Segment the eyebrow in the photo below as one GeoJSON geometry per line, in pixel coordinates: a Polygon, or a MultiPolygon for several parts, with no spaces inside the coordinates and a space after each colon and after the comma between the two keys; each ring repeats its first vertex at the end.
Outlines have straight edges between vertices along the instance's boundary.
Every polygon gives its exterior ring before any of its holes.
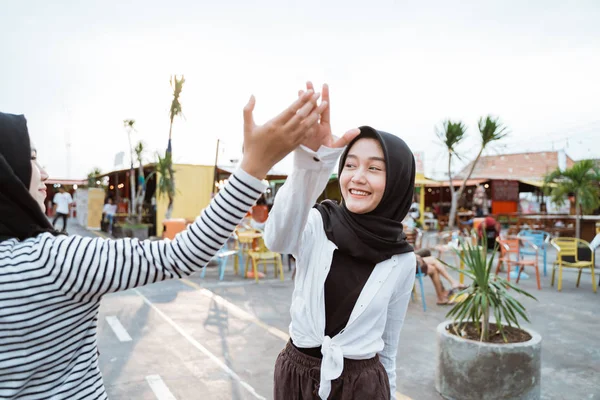
{"type": "MultiPolygon", "coordinates": [[[[385,159],[380,157],[369,157],[368,160],[375,161],[379,161],[385,163],[385,159]]],[[[356,155],[350,154],[345,158],[353,158],[358,159],[358,157],[356,155]]]]}

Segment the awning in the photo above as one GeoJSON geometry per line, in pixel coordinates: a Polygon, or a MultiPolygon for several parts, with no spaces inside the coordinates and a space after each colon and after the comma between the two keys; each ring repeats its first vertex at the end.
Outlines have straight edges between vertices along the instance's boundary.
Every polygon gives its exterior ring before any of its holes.
{"type": "Polygon", "coordinates": [[[519,182],[532,186],[540,188],[543,188],[544,186],[551,187],[556,187],[556,185],[555,183],[551,183],[545,184],[544,181],[530,180],[526,180],[521,179],[519,182]]]}
{"type": "Polygon", "coordinates": [[[430,186],[438,184],[439,182],[427,178],[421,173],[417,173],[415,177],[415,186],[421,186],[425,185],[426,186],[430,186]]]}
{"type": "MultiPolygon", "coordinates": [[[[433,183],[428,183],[424,184],[425,186],[430,187],[448,187],[450,186],[448,181],[429,181],[433,183]]],[[[476,186],[490,181],[490,179],[470,179],[466,181],[466,186],[476,186]]],[[[463,180],[453,180],[452,182],[452,186],[455,187],[460,187],[462,184],[463,180]]]]}
{"type": "Polygon", "coordinates": [[[45,181],[45,184],[50,185],[58,184],[63,185],[70,186],[75,185],[79,185],[79,186],[87,184],[87,180],[83,180],[65,179],[49,179],[45,181]]]}

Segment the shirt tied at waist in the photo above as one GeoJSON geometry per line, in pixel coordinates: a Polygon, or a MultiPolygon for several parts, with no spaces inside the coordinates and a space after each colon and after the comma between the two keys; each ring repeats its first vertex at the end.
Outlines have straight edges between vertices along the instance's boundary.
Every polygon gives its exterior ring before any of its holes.
{"type": "Polygon", "coordinates": [[[325,336],[321,348],[321,352],[323,356],[321,363],[320,384],[318,395],[321,399],[326,400],[331,392],[331,381],[341,376],[343,370],[344,360],[343,353],[341,347],[334,343],[329,336],[325,336]]]}

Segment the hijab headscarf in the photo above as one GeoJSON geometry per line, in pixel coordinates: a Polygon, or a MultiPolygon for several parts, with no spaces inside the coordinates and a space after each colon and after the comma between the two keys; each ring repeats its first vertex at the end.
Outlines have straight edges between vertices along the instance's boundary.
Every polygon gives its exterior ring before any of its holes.
{"type": "MultiPolygon", "coordinates": [[[[376,264],[395,255],[414,251],[412,247],[406,240],[406,236],[403,230],[402,221],[409,211],[413,198],[415,174],[415,161],[412,152],[403,140],[398,137],[388,133],[376,130],[368,126],[364,126],[360,128],[361,133],[348,145],[341,157],[338,170],[338,176],[340,178],[348,153],[356,141],[366,138],[376,139],[382,147],[386,164],[386,185],[381,201],[373,211],[363,214],[355,214],[347,209],[344,202],[340,205],[328,200],[324,201],[316,206],[322,216],[327,237],[337,246],[339,251],[353,258],[372,264],[376,264]]],[[[335,251],[333,263],[337,256],[335,251]]]]}
{"type": "Polygon", "coordinates": [[[29,192],[32,171],[31,160],[31,146],[25,117],[21,115],[6,114],[0,112],[0,242],[7,239],[14,238],[21,240],[36,236],[41,233],[48,232],[58,235],[41,210],[39,205],[29,192]]]}

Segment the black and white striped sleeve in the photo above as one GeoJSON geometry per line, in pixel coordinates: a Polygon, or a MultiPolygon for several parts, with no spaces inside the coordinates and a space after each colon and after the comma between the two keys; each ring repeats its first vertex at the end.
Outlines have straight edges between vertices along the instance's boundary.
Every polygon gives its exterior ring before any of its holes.
{"type": "Polygon", "coordinates": [[[76,236],[54,238],[45,259],[49,261],[52,272],[64,293],[82,300],[96,298],[104,294],[128,289],[171,278],[179,278],[199,270],[217,253],[266,187],[264,183],[239,169],[230,178],[228,182],[213,199],[210,204],[187,230],[177,235],[173,241],[166,240],[156,241],[141,241],[134,239],[109,240],[100,238],[85,238],[76,236]]]}

